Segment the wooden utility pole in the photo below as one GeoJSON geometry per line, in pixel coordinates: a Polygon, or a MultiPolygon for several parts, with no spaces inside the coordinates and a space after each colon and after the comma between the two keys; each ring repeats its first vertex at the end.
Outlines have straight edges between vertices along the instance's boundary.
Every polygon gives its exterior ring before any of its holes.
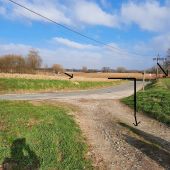
{"type": "Polygon", "coordinates": [[[142,88],[144,92],[145,88],[145,73],[146,73],[144,69],[143,76],[143,88],[142,88]]]}
{"type": "MultiPolygon", "coordinates": [[[[156,62],[157,64],[159,60],[158,57],[159,59],[159,53],[158,56],[154,58],[153,59],[154,62],[156,59],[156,62]]],[[[158,65],[156,64],[156,80],[158,76],[158,65]]]]}
{"type": "MultiPolygon", "coordinates": [[[[158,55],[158,56],[154,58],[153,57],[153,61],[156,61],[156,63],[159,63],[159,61],[165,61],[165,58],[161,58],[159,54],[158,55]]],[[[158,71],[159,68],[157,64],[156,65],[156,78],[157,80],[159,73],[159,69],[158,71]]]]}

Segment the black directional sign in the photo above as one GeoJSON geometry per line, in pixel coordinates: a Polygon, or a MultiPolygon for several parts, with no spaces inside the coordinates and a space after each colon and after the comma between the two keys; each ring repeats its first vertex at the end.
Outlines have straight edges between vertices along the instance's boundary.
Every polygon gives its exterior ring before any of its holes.
{"type": "Polygon", "coordinates": [[[114,78],[110,77],[107,79],[117,79],[130,80],[134,81],[134,115],[135,123],[132,123],[136,126],[138,126],[140,122],[137,121],[137,101],[136,88],[136,78],[114,78]]]}

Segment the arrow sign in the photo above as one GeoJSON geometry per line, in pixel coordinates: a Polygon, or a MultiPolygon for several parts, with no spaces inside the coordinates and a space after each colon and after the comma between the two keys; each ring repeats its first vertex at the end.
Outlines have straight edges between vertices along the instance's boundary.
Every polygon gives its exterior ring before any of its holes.
{"type": "Polygon", "coordinates": [[[138,126],[140,123],[139,121],[138,123],[136,119],[134,124],[133,122],[134,126],[138,126]]]}
{"type": "Polygon", "coordinates": [[[69,74],[65,72],[64,74],[70,77],[68,78],[71,79],[73,78],[73,74],[69,74]]]}
{"type": "Polygon", "coordinates": [[[134,81],[134,113],[135,123],[132,123],[136,126],[138,126],[140,122],[137,121],[137,101],[136,88],[136,78],[120,78],[122,77],[118,78],[114,78],[110,77],[107,79],[119,79],[126,80],[130,80],[134,81]]]}
{"type": "Polygon", "coordinates": [[[165,71],[159,63],[157,63],[157,64],[165,75],[167,78],[168,74],[168,69],[167,72],[165,71]]]}

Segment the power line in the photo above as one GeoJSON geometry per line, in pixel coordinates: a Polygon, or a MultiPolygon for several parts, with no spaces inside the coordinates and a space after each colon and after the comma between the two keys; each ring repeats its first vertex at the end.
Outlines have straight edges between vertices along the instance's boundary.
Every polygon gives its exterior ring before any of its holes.
{"type": "Polygon", "coordinates": [[[59,23],[39,13],[23,5],[12,0],[7,0],[14,4],[22,8],[23,8],[28,11],[35,14],[36,15],[40,16],[40,17],[45,19],[65,29],[79,35],[80,36],[84,37],[84,38],[88,39],[97,43],[105,46],[118,51],[119,53],[126,54],[130,54],[138,56],[142,57],[140,56],[143,56],[137,53],[130,53],[125,51],[121,51],[123,50],[117,47],[112,46],[101,41],[99,41],[86,35],[79,32],[69,27],[59,23]]]}

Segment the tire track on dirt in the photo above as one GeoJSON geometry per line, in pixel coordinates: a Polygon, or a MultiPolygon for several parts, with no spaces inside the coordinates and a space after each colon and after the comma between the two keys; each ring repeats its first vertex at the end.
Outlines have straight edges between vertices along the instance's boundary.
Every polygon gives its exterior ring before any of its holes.
{"type": "Polygon", "coordinates": [[[64,101],[75,105],[80,107],[81,111],[73,113],[83,132],[89,144],[90,148],[88,155],[93,159],[95,169],[104,169],[113,170],[117,169],[128,170],[138,169],[147,170],[155,170],[170,169],[170,129],[166,126],[142,114],[139,114],[140,120],[143,122],[137,128],[132,125],[133,121],[133,111],[122,104],[117,100],[83,100],[66,100],[64,101]]]}

